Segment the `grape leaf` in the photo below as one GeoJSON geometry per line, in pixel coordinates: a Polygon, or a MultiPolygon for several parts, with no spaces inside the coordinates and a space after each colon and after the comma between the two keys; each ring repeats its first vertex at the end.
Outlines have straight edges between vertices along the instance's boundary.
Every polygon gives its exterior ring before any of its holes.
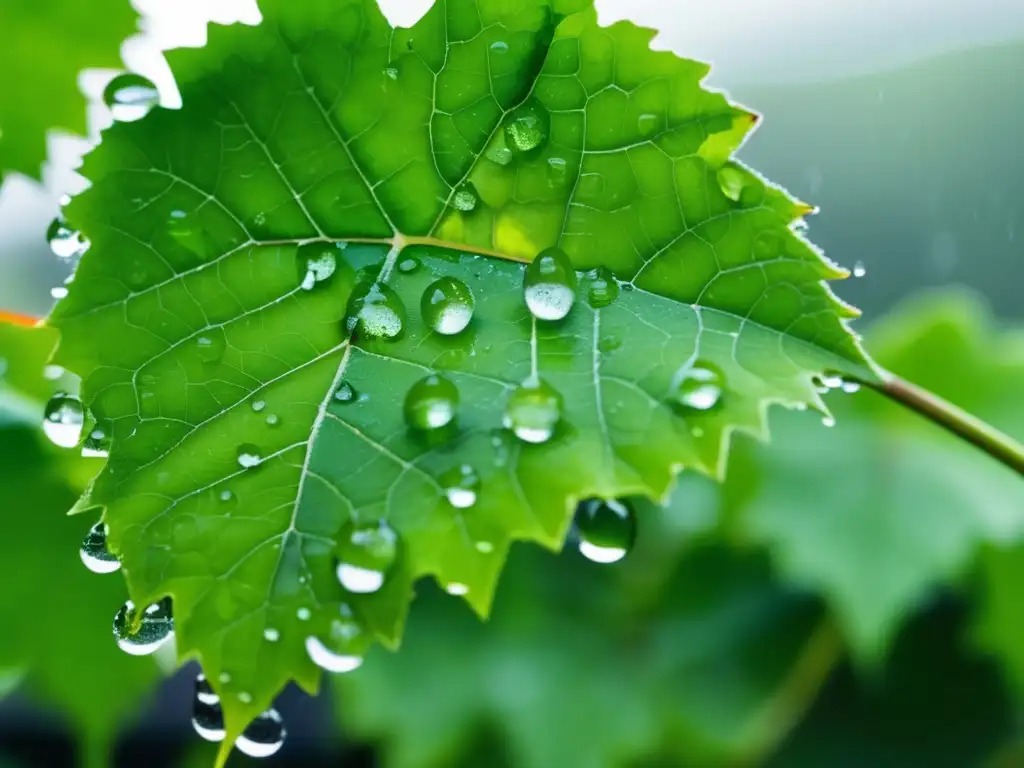
{"type": "Polygon", "coordinates": [[[92,521],[65,516],[69,506],[81,491],[83,481],[96,465],[58,451],[41,435],[44,396],[51,394],[56,382],[43,379],[43,366],[57,339],[53,330],[16,328],[0,324],[0,354],[7,366],[0,383],[0,405],[14,389],[32,409],[32,427],[23,422],[0,424],[0,501],[5,539],[4,587],[0,592],[0,669],[23,669],[19,690],[42,705],[66,714],[90,757],[90,764],[107,764],[107,752],[121,720],[160,676],[155,665],[130,658],[118,649],[109,631],[113,616],[125,599],[125,587],[120,577],[92,575],[82,564],[76,551],[92,521]]]}
{"type": "Polygon", "coordinates": [[[984,548],[979,558],[978,592],[979,604],[973,634],[976,644],[985,651],[992,654],[1000,661],[1006,678],[1018,699],[1024,694],[1024,651],[1021,647],[1021,638],[1024,634],[1024,611],[1020,605],[1019,588],[1024,570],[1024,544],[1017,543],[1008,547],[989,546],[984,548]]]}
{"type": "Polygon", "coordinates": [[[372,0],[263,2],[259,27],[212,27],[206,49],[173,51],[168,57],[185,105],[181,111],[157,109],[137,124],[113,126],[82,167],[92,186],[66,212],[93,244],[51,321],[63,334],[56,360],[83,376],[85,401],[115,437],[111,457],[88,500],[104,506],[136,603],[173,595],[181,656],[197,657],[222,694],[230,739],[291,678],[313,691],[320,676],[302,646],[347,603],[372,638],[397,644],[415,579],[431,574],[486,615],[511,540],[560,547],[577,500],[591,496],[666,496],[681,467],[719,474],[731,430],[763,434],[767,404],[822,406],[811,379],[826,368],[870,381],[877,375],[844,323],[856,311],[840,303],[822,281],[847,274],[824,260],[796,228],[810,210],[729,157],[757,122],[752,114],[699,85],[708,67],[648,48],[653,33],[625,23],[602,29],[586,0],[441,0],[412,29],[392,29],[372,0]],[[384,519],[398,533],[400,558],[376,594],[348,595],[334,576],[334,552],[352,524],[373,525],[384,519]],[[523,302],[524,263],[557,245],[581,274],[580,299],[561,323],[535,319],[523,302]],[[561,417],[552,440],[524,444],[503,427],[505,402],[522,380],[538,375],[561,396],[561,417]],[[402,403],[412,384],[440,370],[460,391],[456,428],[425,435],[406,426],[402,403]],[[420,310],[422,295],[440,276],[461,280],[476,298],[472,324],[458,336],[434,333],[420,310]],[[713,377],[712,401],[678,410],[668,401],[688,397],[693,369],[713,377]],[[447,502],[450,473],[479,480],[469,508],[447,502]]]}
{"type": "MultiPolygon", "coordinates": [[[[735,451],[727,493],[737,527],[745,536],[770,546],[783,573],[793,582],[823,594],[831,604],[849,642],[862,661],[877,663],[901,621],[940,584],[948,583],[972,562],[981,543],[1008,544],[1024,536],[1024,492],[1018,475],[922,419],[869,392],[853,396],[836,394],[833,407],[840,421],[833,431],[821,431],[815,419],[795,418],[774,423],[772,451],[735,451]]],[[[1018,334],[1008,339],[992,331],[992,321],[980,302],[961,293],[922,298],[889,317],[869,335],[869,345],[882,364],[977,414],[1017,437],[1024,435],[1019,398],[1024,379],[1024,358],[1018,334]]]]}
{"type": "Polygon", "coordinates": [[[81,135],[86,132],[86,104],[78,88],[77,78],[81,70],[92,67],[121,68],[120,44],[136,30],[137,17],[128,0],[98,0],[86,4],[73,0],[5,0],[0,7],[0,27],[5,34],[0,50],[0,76],[4,80],[0,93],[0,182],[8,171],[15,171],[37,179],[46,156],[46,131],[58,127],[81,135]]]}

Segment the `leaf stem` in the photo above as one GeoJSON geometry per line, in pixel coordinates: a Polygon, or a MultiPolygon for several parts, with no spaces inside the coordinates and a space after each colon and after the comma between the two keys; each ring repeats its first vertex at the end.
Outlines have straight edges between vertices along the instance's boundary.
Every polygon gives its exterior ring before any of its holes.
{"type": "Polygon", "coordinates": [[[1024,477],[1024,445],[964,410],[929,391],[911,383],[894,374],[887,372],[880,381],[864,383],[896,402],[914,411],[980,449],[1024,477]]]}

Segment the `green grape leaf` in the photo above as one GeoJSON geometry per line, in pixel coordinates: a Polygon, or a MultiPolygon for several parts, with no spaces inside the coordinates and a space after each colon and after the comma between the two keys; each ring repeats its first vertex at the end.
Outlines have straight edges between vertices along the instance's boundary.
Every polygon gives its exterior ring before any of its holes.
{"type": "Polygon", "coordinates": [[[1010,684],[1018,700],[1024,695],[1024,650],[1021,646],[1021,638],[1024,634],[1024,610],[1020,603],[1020,589],[1021,579],[1024,575],[1024,544],[1017,543],[1008,547],[987,546],[979,556],[978,593],[979,606],[973,631],[974,640],[978,646],[999,660],[1006,678],[1010,684]]]}
{"type": "Polygon", "coordinates": [[[719,475],[732,430],[763,434],[767,404],[823,407],[812,380],[826,368],[871,381],[877,374],[844,322],[857,313],[837,300],[823,281],[844,276],[804,239],[797,225],[810,210],[729,157],[756,124],[756,116],[700,85],[708,67],[648,48],[653,32],[622,23],[603,29],[585,0],[442,0],[411,29],[392,29],[373,0],[264,1],[259,27],[211,27],[208,47],[168,54],[185,106],[112,128],[81,169],[92,185],[66,212],[93,244],[51,321],[63,334],[56,360],[82,376],[85,402],[115,435],[112,455],[88,500],[105,507],[136,603],[173,595],[181,656],[198,658],[223,695],[230,740],[290,678],[313,691],[320,673],[303,648],[347,604],[371,638],[396,646],[416,579],[430,574],[486,616],[507,550],[514,539],[560,547],[578,499],[632,494],[664,499],[682,467],[719,475]],[[333,574],[338,543],[384,520],[397,534],[397,561],[375,594],[349,594],[333,574]],[[439,370],[458,391],[457,419],[445,429],[410,428],[403,404],[412,385],[439,370]],[[472,322],[463,332],[446,336],[431,304],[438,278],[459,279],[475,298],[472,322]],[[542,274],[533,316],[524,301],[524,264],[552,246],[566,254],[573,268],[542,274]],[[579,298],[564,320],[544,320],[563,308],[575,274],[579,298]],[[550,388],[512,398],[522,381],[538,377],[550,388]]]}
{"type": "Polygon", "coordinates": [[[0,324],[0,356],[5,362],[5,372],[0,380],[0,408],[10,390],[17,388],[34,413],[32,423],[0,423],[0,495],[5,543],[3,566],[4,587],[0,592],[0,669],[20,669],[23,673],[18,689],[43,706],[65,713],[94,765],[108,764],[107,752],[122,720],[160,676],[155,664],[134,659],[120,651],[111,634],[111,620],[126,598],[123,580],[114,575],[100,576],[89,572],[78,557],[78,549],[93,520],[66,517],[66,511],[82,488],[84,479],[96,470],[95,463],[66,455],[47,442],[40,429],[45,401],[38,397],[51,395],[56,383],[43,378],[44,363],[57,341],[53,330],[16,328],[0,324]]]}
{"type": "Polygon", "coordinates": [[[433,590],[416,604],[401,655],[371,654],[360,670],[336,678],[338,717],[346,733],[382,744],[388,768],[437,768],[441,766],[506,764],[522,767],[632,765],[726,765],[758,760],[778,742],[811,702],[842,649],[836,631],[822,620],[819,605],[771,582],[767,559],[756,553],[738,554],[719,545],[690,547],[652,602],[640,601],[634,585],[649,548],[660,546],[653,534],[645,543],[642,532],[632,561],[613,568],[587,563],[578,555],[556,559],[517,549],[499,591],[494,616],[485,628],[448,596],[433,590]],[[497,735],[496,749],[480,753],[480,732],[497,735]]]}
{"type": "Polygon", "coordinates": [[[80,134],[86,133],[86,105],[78,87],[78,76],[83,69],[102,67],[121,68],[120,48],[122,41],[136,30],[137,17],[128,0],[100,0],[84,3],[74,0],[5,0],[0,7],[0,28],[5,34],[0,50],[0,76],[4,84],[0,92],[0,182],[8,171],[16,171],[38,180],[46,154],[46,132],[52,129],[61,129],[80,134]]]}
{"type": "MultiPolygon", "coordinates": [[[[746,456],[737,449],[727,488],[730,511],[741,534],[771,546],[780,570],[793,582],[821,593],[829,601],[848,640],[863,662],[878,662],[900,623],[937,586],[954,580],[971,562],[983,542],[1008,544],[1024,535],[1024,492],[1019,477],[987,456],[917,416],[868,392],[855,395],[836,394],[832,405],[839,421],[834,430],[821,430],[815,419],[795,418],[773,423],[773,449],[746,456]]],[[[882,322],[868,337],[869,345],[881,363],[1019,437],[1024,434],[1019,398],[1024,379],[1024,357],[1019,335],[1006,339],[991,329],[992,323],[979,301],[954,293],[920,299],[882,322]]]]}

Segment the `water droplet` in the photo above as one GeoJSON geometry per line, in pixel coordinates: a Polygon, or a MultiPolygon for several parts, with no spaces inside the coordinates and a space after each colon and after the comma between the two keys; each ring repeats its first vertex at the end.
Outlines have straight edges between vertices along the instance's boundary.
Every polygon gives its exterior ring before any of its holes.
{"type": "Polygon", "coordinates": [[[452,201],[453,206],[458,210],[464,212],[472,212],[476,208],[479,198],[477,191],[472,183],[466,182],[459,187],[455,192],[452,201]]]}
{"type": "Polygon", "coordinates": [[[491,43],[490,48],[491,51],[499,55],[508,53],[509,49],[509,46],[507,42],[500,40],[498,40],[491,43]]]}
{"type": "Polygon", "coordinates": [[[219,492],[218,497],[221,503],[232,507],[237,504],[237,499],[233,492],[228,489],[224,489],[219,492]]]}
{"type": "Polygon", "coordinates": [[[507,402],[503,422],[504,426],[512,431],[519,439],[529,443],[543,443],[550,439],[561,416],[562,408],[562,399],[560,394],[548,383],[536,377],[531,377],[525,381],[511,393],[507,402]]]}
{"type": "Polygon", "coordinates": [[[857,261],[854,266],[852,273],[854,277],[859,278],[864,277],[867,271],[866,267],[862,261],[857,261]]]}
{"type": "Polygon", "coordinates": [[[116,614],[113,625],[113,632],[120,649],[132,655],[147,655],[154,652],[173,635],[172,600],[168,597],[148,606],[139,616],[131,600],[127,601],[116,614]]]}
{"type": "Polygon", "coordinates": [[[102,522],[97,522],[89,531],[84,538],[80,548],[80,556],[82,561],[88,569],[94,573],[101,574],[116,572],[121,566],[120,562],[109,550],[107,544],[107,526],[102,522]]]}
{"type": "Polygon", "coordinates": [[[827,428],[831,428],[835,426],[837,422],[835,418],[831,416],[825,416],[822,420],[823,426],[827,428]]]}
{"type": "Polygon", "coordinates": [[[575,523],[579,539],[579,552],[592,561],[607,564],[621,560],[631,550],[636,534],[636,523],[634,510],[626,502],[617,500],[590,499],[583,502],[578,506],[575,523]]]}
{"type": "Polygon", "coordinates": [[[432,374],[416,382],[407,393],[404,404],[404,412],[407,423],[413,428],[423,430],[434,430],[448,425],[454,419],[459,399],[457,386],[444,376],[432,374]]]}
{"type": "Polygon", "coordinates": [[[399,77],[399,70],[395,67],[387,67],[384,71],[385,76],[389,79],[393,81],[397,81],[399,77]]]}
{"type": "Polygon", "coordinates": [[[358,393],[348,382],[342,381],[336,390],[334,396],[334,400],[341,403],[350,403],[356,401],[358,398],[358,393]]]}
{"type": "Polygon", "coordinates": [[[263,411],[266,407],[266,402],[263,400],[254,400],[251,405],[252,410],[257,413],[263,411]]]}
{"type": "Polygon", "coordinates": [[[307,607],[301,607],[296,611],[297,618],[301,621],[306,621],[310,620],[312,614],[310,609],[307,607]]]}
{"type": "Polygon", "coordinates": [[[848,394],[854,394],[860,391],[862,385],[860,383],[853,381],[844,381],[841,386],[842,391],[848,394]]]}
{"type": "Polygon", "coordinates": [[[218,677],[219,682],[224,685],[230,684],[232,678],[230,674],[226,672],[222,672],[218,677]]]}
{"type": "Polygon", "coordinates": [[[69,292],[68,288],[64,286],[57,286],[50,289],[50,294],[53,299],[59,300],[63,299],[67,297],[69,292]]]}
{"type": "Polygon", "coordinates": [[[252,701],[252,696],[249,692],[245,691],[239,691],[236,696],[239,701],[244,704],[250,704],[252,701]]]}
{"type": "Polygon", "coordinates": [[[436,281],[426,288],[421,299],[421,310],[424,321],[436,332],[445,335],[455,335],[464,330],[469,324],[473,315],[475,303],[471,290],[460,280],[448,276],[436,281]]]}
{"type": "Polygon", "coordinates": [[[556,188],[565,184],[567,177],[567,163],[565,159],[560,157],[552,157],[547,160],[547,177],[549,186],[556,188]]]}
{"type": "Polygon", "coordinates": [[[235,746],[245,755],[256,758],[263,758],[271,756],[280,750],[286,737],[286,731],[280,714],[274,709],[270,709],[260,715],[247,726],[243,733],[237,740],[235,746]]]}
{"type": "Polygon", "coordinates": [[[337,259],[334,246],[324,243],[309,243],[299,247],[297,251],[298,267],[298,272],[301,288],[307,291],[311,290],[319,284],[327,282],[335,273],[337,269],[337,259]]]}
{"type": "Polygon", "coordinates": [[[574,303],[578,281],[577,276],[567,255],[557,248],[550,248],[541,252],[524,270],[524,296],[530,312],[538,319],[551,321],[560,320],[567,316],[574,303]]]}
{"type": "Polygon", "coordinates": [[[66,372],[63,367],[55,365],[46,365],[43,371],[44,378],[50,381],[54,381],[61,378],[66,372]]]}
{"type": "Polygon", "coordinates": [[[741,197],[742,191],[746,183],[746,177],[742,171],[733,166],[726,165],[717,171],[717,180],[723,194],[729,199],[735,202],[739,202],[741,197]]]}
{"type": "Polygon", "coordinates": [[[708,363],[697,361],[682,368],[675,374],[670,397],[671,403],[676,409],[684,414],[695,412],[708,412],[719,406],[723,400],[724,376],[716,367],[708,363]]]}
{"type": "Polygon", "coordinates": [[[108,458],[111,445],[111,439],[110,428],[103,425],[97,424],[88,434],[83,442],[81,452],[82,457],[87,458],[108,458]]]}
{"type": "Polygon", "coordinates": [[[396,292],[387,285],[374,282],[362,284],[356,287],[350,299],[345,319],[345,327],[348,334],[358,334],[369,339],[395,340],[403,330],[405,315],[405,308],[396,292]]]}
{"type": "Polygon", "coordinates": [[[217,694],[213,691],[212,687],[204,674],[199,673],[196,679],[195,688],[195,698],[205,704],[219,704],[219,698],[217,694]]]}
{"type": "Polygon", "coordinates": [[[267,425],[272,427],[278,425],[280,421],[279,417],[275,414],[268,414],[265,419],[265,422],[267,425]]]}
{"type": "Polygon", "coordinates": [[[226,734],[223,713],[219,698],[213,691],[205,677],[201,673],[197,678],[193,706],[192,725],[197,734],[206,741],[219,742],[225,738],[226,734]]]}
{"type": "Polygon", "coordinates": [[[654,134],[659,128],[661,124],[661,119],[657,114],[649,113],[644,113],[639,116],[637,122],[638,130],[641,136],[648,137],[654,134]]]}
{"type": "Polygon", "coordinates": [[[398,554],[398,538],[396,532],[383,520],[377,524],[353,527],[348,534],[337,546],[336,553],[338,562],[336,571],[337,577],[342,587],[350,592],[365,594],[376,592],[382,587],[387,575],[396,562],[398,554]]]}
{"type": "Polygon", "coordinates": [[[530,98],[507,117],[504,126],[505,139],[507,148],[513,152],[524,153],[534,150],[540,147],[546,142],[550,132],[550,116],[546,108],[535,98],[530,98]]]}
{"type": "Polygon", "coordinates": [[[620,293],[619,285],[612,273],[607,268],[601,267],[588,273],[587,295],[588,301],[592,307],[597,309],[605,307],[613,303],[620,293]]]}
{"type": "Polygon", "coordinates": [[[219,362],[222,358],[226,349],[226,339],[223,330],[218,327],[196,337],[195,345],[197,354],[200,359],[203,363],[211,364],[219,362]]]}
{"type": "Polygon", "coordinates": [[[47,403],[44,414],[43,429],[48,438],[56,445],[63,448],[71,448],[76,446],[80,440],[84,422],[84,410],[80,400],[65,393],[58,393],[47,403]]]}
{"type": "Polygon", "coordinates": [[[238,447],[237,458],[238,464],[242,467],[246,469],[252,468],[258,466],[262,461],[262,457],[259,448],[255,445],[246,443],[238,447]]]}
{"type": "Polygon", "coordinates": [[[277,629],[268,627],[264,629],[263,633],[264,639],[271,643],[277,642],[280,638],[280,633],[277,629]]]}
{"type": "Polygon", "coordinates": [[[461,583],[453,582],[448,584],[445,588],[450,595],[457,596],[464,596],[470,592],[468,585],[466,585],[461,583]]]}
{"type": "Polygon", "coordinates": [[[827,390],[841,388],[843,384],[843,380],[841,376],[837,375],[827,375],[822,378],[822,385],[827,390]]]}
{"type": "Polygon", "coordinates": [[[50,224],[47,231],[47,239],[53,253],[60,258],[69,259],[80,256],[88,249],[89,243],[79,232],[72,229],[61,218],[56,218],[50,224]]]}
{"type": "Polygon", "coordinates": [[[454,507],[460,509],[469,508],[476,503],[478,491],[480,486],[480,479],[473,467],[468,464],[463,464],[445,471],[439,478],[439,483],[443,489],[449,504],[454,507]]]}
{"type": "Polygon", "coordinates": [[[103,96],[104,102],[111,111],[115,120],[126,122],[139,120],[146,116],[152,108],[159,104],[159,92],[154,84],[143,76],[132,73],[117,75],[106,87],[103,96]]]}
{"type": "Polygon", "coordinates": [[[489,554],[493,553],[494,549],[493,543],[486,541],[477,541],[474,546],[477,551],[483,554],[489,554]]]}
{"type": "Polygon", "coordinates": [[[414,273],[416,271],[420,268],[421,264],[419,260],[413,257],[408,257],[399,262],[398,268],[401,273],[408,274],[414,273]]]}
{"type": "Polygon", "coordinates": [[[355,670],[362,664],[363,658],[358,651],[363,629],[353,616],[350,608],[343,604],[339,610],[340,615],[332,620],[325,638],[310,636],[306,638],[305,646],[310,659],[320,668],[333,673],[346,673],[355,670]]]}

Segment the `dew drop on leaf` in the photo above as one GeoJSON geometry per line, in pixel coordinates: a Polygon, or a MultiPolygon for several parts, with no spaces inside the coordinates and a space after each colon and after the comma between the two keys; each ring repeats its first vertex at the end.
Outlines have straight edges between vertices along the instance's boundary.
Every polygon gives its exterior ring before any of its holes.
{"type": "Polygon", "coordinates": [[[195,692],[193,700],[192,725],[197,734],[205,740],[213,742],[220,742],[226,737],[223,713],[218,696],[213,692],[212,688],[204,675],[200,674],[196,680],[195,692]]]}
{"type": "Polygon", "coordinates": [[[237,740],[235,746],[245,755],[255,758],[264,758],[275,754],[283,745],[286,735],[286,731],[280,714],[274,709],[270,709],[261,714],[247,726],[243,733],[237,740]]]}
{"type": "Polygon", "coordinates": [[[587,293],[587,298],[590,305],[597,310],[610,305],[618,298],[620,291],[619,285],[611,271],[606,268],[602,267],[588,272],[587,293]]]}
{"type": "Polygon", "coordinates": [[[219,492],[218,497],[222,505],[232,508],[237,505],[237,498],[231,490],[227,489],[224,489],[219,492]]]}
{"type": "Polygon", "coordinates": [[[558,248],[549,248],[539,254],[524,270],[524,296],[528,309],[538,319],[550,321],[560,320],[567,316],[575,301],[578,278],[567,255],[558,248]]]}
{"type": "Polygon", "coordinates": [[[340,541],[336,550],[337,564],[336,573],[341,586],[350,592],[366,594],[378,591],[383,585],[387,575],[396,562],[398,554],[398,535],[384,520],[377,524],[353,527],[340,541]]]}
{"type": "Polygon", "coordinates": [[[246,443],[238,447],[237,454],[237,460],[239,465],[243,468],[248,469],[258,466],[262,461],[262,456],[259,448],[252,444],[246,443]]]}
{"type": "Polygon", "coordinates": [[[263,400],[254,400],[251,405],[252,410],[258,413],[263,411],[266,407],[266,402],[263,400]]]}
{"type": "Polygon", "coordinates": [[[420,268],[421,264],[417,258],[409,257],[401,260],[398,264],[399,271],[404,274],[410,274],[415,272],[420,268]]]}
{"type": "Polygon", "coordinates": [[[279,630],[271,627],[266,627],[263,632],[264,639],[270,642],[277,642],[280,638],[280,634],[279,630]]]}
{"type": "Polygon", "coordinates": [[[647,113],[639,115],[637,122],[637,127],[641,136],[648,137],[654,134],[658,129],[662,121],[657,114],[647,113]]]}
{"type": "Polygon", "coordinates": [[[50,224],[47,231],[47,241],[53,253],[58,257],[64,259],[69,259],[80,256],[88,249],[89,244],[78,231],[73,230],[69,225],[60,218],[56,218],[50,224]]]}
{"type": "Polygon", "coordinates": [[[746,182],[746,178],[743,172],[737,168],[727,165],[718,170],[717,175],[717,180],[722,193],[729,199],[735,202],[739,202],[746,182]]]}
{"type": "Polygon", "coordinates": [[[80,557],[85,566],[93,573],[104,574],[115,572],[121,567],[120,561],[109,551],[107,544],[107,526],[102,522],[97,522],[88,532],[84,538],[80,548],[80,557]]]}
{"type": "Polygon", "coordinates": [[[444,376],[432,374],[416,382],[407,393],[404,404],[404,412],[407,423],[411,428],[427,431],[438,429],[446,426],[454,420],[459,398],[457,386],[444,376]]]}
{"type": "Polygon", "coordinates": [[[831,416],[826,416],[822,418],[822,423],[824,427],[829,428],[835,427],[836,423],[837,423],[835,418],[831,416]]]}
{"type": "Polygon", "coordinates": [[[567,179],[567,163],[565,159],[560,157],[552,157],[547,160],[547,177],[549,185],[553,188],[560,187],[564,185],[567,179]]]}
{"type": "Polygon", "coordinates": [[[479,199],[476,189],[471,182],[466,182],[457,188],[452,199],[452,204],[457,210],[468,213],[473,211],[477,206],[479,199]]]}
{"type": "Polygon", "coordinates": [[[489,554],[493,553],[494,549],[493,543],[486,541],[481,541],[476,542],[474,546],[477,551],[483,554],[489,554]]]}
{"type": "Polygon", "coordinates": [[[439,478],[439,483],[443,489],[448,502],[453,507],[460,509],[469,508],[476,503],[480,482],[479,476],[470,464],[462,464],[445,471],[439,478]]]}
{"type": "Polygon", "coordinates": [[[469,593],[469,589],[468,585],[456,582],[452,582],[445,586],[445,590],[451,595],[456,596],[464,596],[469,593]]]}
{"type": "Polygon", "coordinates": [[[356,401],[358,398],[358,394],[352,385],[345,381],[342,381],[337,388],[334,395],[334,400],[338,402],[347,404],[356,401]]]}
{"type": "Polygon", "coordinates": [[[537,377],[530,377],[517,387],[509,397],[503,419],[503,425],[512,431],[520,440],[536,444],[545,442],[550,439],[561,417],[562,407],[562,397],[551,385],[537,377]]]}
{"type": "Polygon", "coordinates": [[[402,333],[405,319],[405,308],[397,293],[389,286],[376,282],[367,282],[356,287],[350,298],[345,318],[345,330],[351,334],[356,334],[369,339],[394,340],[402,333]]]}
{"type": "Polygon", "coordinates": [[[223,330],[218,327],[196,337],[195,344],[197,354],[203,363],[211,364],[219,362],[222,359],[226,349],[226,340],[223,330]]]}
{"type": "Polygon", "coordinates": [[[627,502],[616,500],[590,499],[581,503],[577,510],[575,525],[579,541],[579,551],[591,561],[606,564],[614,563],[622,559],[632,547],[636,534],[635,512],[627,502]]]}
{"type": "Polygon", "coordinates": [[[853,277],[860,278],[865,276],[867,271],[866,267],[862,261],[856,262],[852,271],[853,277]]]}
{"type": "Polygon", "coordinates": [[[333,246],[323,243],[309,243],[299,247],[297,251],[298,264],[297,268],[301,288],[307,291],[311,290],[319,284],[327,282],[335,273],[337,269],[337,257],[333,246]]]}
{"type": "Polygon", "coordinates": [[[132,655],[150,655],[173,636],[173,623],[171,599],[167,597],[149,606],[140,614],[129,599],[116,614],[113,625],[113,632],[120,649],[132,655]]]}
{"type": "Polygon", "coordinates": [[[152,108],[159,104],[159,92],[154,84],[143,76],[131,72],[116,76],[106,87],[103,96],[104,103],[111,111],[115,120],[123,122],[130,122],[139,120],[146,116],[152,108]]]}
{"type": "Polygon", "coordinates": [[[311,610],[307,607],[300,607],[296,613],[297,618],[301,621],[309,621],[312,615],[311,610]]]}
{"type": "Polygon", "coordinates": [[[495,53],[501,55],[508,53],[509,49],[509,46],[507,42],[501,40],[493,41],[490,46],[490,50],[495,53]]]}
{"type": "Polygon", "coordinates": [[[203,673],[197,675],[195,690],[195,698],[205,704],[219,704],[219,698],[212,688],[208,680],[203,673]]]}
{"type": "Polygon", "coordinates": [[[310,659],[320,668],[333,673],[346,673],[357,669],[362,663],[363,659],[361,654],[357,652],[357,645],[363,633],[363,629],[354,617],[350,608],[346,605],[341,605],[338,617],[333,618],[324,637],[310,636],[306,638],[305,646],[310,659]]]}
{"type": "Polygon", "coordinates": [[[861,387],[861,384],[855,381],[844,381],[841,386],[842,392],[849,394],[854,394],[860,391],[861,387]]]}
{"type": "Polygon", "coordinates": [[[81,455],[85,458],[108,458],[111,444],[111,436],[109,427],[98,424],[90,430],[82,444],[81,455]]]}
{"type": "Polygon", "coordinates": [[[463,331],[469,324],[473,315],[475,303],[471,290],[460,280],[450,277],[445,277],[436,281],[426,288],[421,298],[421,311],[424,320],[432,330],[443,335],[455,335],[463,331]]]}
{"type": "Polygon", "coordinates": [[[84,410],[81,402],[76,398],[64,393],[57,393],[46,405],[44,415],[43,428],[46,435],[55,445],[64,448],[71,448],[76,446],[81,438],[84,421],[84,410]]]}
{"type": "Polygon", "coordinates": [[[684,414],[696,412],[708,412],[720,406],[723,397],[724,383],[724,376],[715,366],[698,360],[681,368],[675,375],[671,391],[671,405],[684,414]]]}
{"type": "Polygon", "coordinates": [[[522,153],[530,152],[540,147],[547,141],[550,131],[550,116],[546,108],[535,98],[530,98],[523,104],[510,113],[506,119],[504,126],[505,139],[507,148],[513,152],[522,153]]]}

